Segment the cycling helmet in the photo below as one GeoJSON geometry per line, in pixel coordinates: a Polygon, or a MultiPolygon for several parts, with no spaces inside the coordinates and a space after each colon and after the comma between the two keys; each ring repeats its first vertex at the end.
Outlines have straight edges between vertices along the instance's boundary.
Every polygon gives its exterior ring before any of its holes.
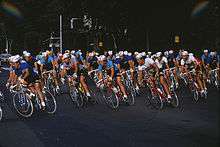
{"type": "Polygon", "coordinates": [[[62,60],[63,58],[63,60],[70,57],[68,53],[65,53],[63,56],[62,60]]]}
{"type": "Polygon", "coordinates": [[[156,55],[156,57],[160,57],[162,54],[162,52],[157,52],[156,55]]]}
{"type": "Polygon", "coordinates": [[[21,59],[20,55],[14,55],[16,56],[12,56],[10,61],[13,63],[15,63],[21,60],[21,59]]]}

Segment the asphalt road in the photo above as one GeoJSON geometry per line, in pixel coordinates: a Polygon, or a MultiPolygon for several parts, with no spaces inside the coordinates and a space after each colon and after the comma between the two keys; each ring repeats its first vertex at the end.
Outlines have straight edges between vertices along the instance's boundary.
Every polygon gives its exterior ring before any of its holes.
{"type": "MultiPolygon", "coordinates": [[[[144,96],[137,97],[135,106],[128,106],[122,105],[118,111],[113,111],[106,106],[103,102],[99,102],[98,104],[81,109],[74,108],[68,95],[64,94],[57,98],[58,107],[57,112],[53,115],[49,115],[41,113],[33,115],[34,116],[28,119],[23,119],[17,116],[11,104],[11,97],[7,90],[5,90],[4,86],[6,78],[6,73],[0,73],[0,87],[4,92],[7,98],[6,103],[2,105],[4,112],[4,118],[2,122],[0,122],[0,147],[16,147],[14,146],[24,147],[28,146],[35,147],[53,146],[54,147],[91,147],[95,146],[114,147],[122,146],[131,147],[164,147],[168,146],[189,147],[218,147],[219,129],[218,123],[219,115],[219,92],[212,88],[209,89],[209,95],[207,100],[201,100],[195,104],[193,101],[190,93],[186,88],[182,88],[179,94],[181,97],[181,106],[175,109],[168,107],[161,111],[155,110],[149,107],[145,103],[144,96]]],[[[100,101],[100,93],[96,92],[97,97],[100,101]]]]}

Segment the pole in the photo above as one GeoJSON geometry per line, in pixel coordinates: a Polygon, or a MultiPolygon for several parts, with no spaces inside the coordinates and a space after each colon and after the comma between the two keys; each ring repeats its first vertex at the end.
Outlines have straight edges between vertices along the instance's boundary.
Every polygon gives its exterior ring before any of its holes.
{"type": "Polygon", "coordinates": [[[6,52],[8,55],[8,40],[6,36],[6,52]]]}
{"type": "Polygon", "coordinates": [[[62,42],[63,44],[62,40],[63,42],[62,37],[62,15],[60,15],[60,49],[61,53],[63,53],[63,49],[62,42]]]}

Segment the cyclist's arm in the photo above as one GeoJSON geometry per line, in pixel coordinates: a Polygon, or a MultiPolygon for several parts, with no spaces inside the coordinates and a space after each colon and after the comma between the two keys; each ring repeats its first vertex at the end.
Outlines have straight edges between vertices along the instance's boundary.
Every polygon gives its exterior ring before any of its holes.
{"type": "Polygon", "coordinates": [[[22,79],[26,79],[30,74],[28,68],[27,68],[23,70],[22,73],[21,77],[22,79]]]}

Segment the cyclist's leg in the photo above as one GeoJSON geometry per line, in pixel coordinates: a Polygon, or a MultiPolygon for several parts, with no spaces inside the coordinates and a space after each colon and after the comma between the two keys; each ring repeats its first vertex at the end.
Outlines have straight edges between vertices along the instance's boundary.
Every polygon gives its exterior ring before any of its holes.
{"type": "Polygon", "coordinates": [[[126,99],[127,96],[125,88],[121,81],[121,77],[119,76],[116,77],[116,82],[124,96],[126,99]]]}
{"type": "Polygon", "coordinates": [[[81,74],[79,78],[80,78],[80,83],[81,83],[83,88],[85,91],[87,96],[90,97],[91,97],[88,86],[85,81],[85,77],[81,74]]]}
{"type": "Polygon", "coordinates": [[[56,88],[57,89],[59,89],[59,86],[57,76],[56,70],[53,70],[52,77],[54,81],[56,88]]]}
{"type": "Polygon", "coordinates": [[[41,105],[43,109],[44,109],[46,105],[45,104],[45,96],[42,91],[42,86],[41,88],[40,82],[36,81],[34,84],[34,87],[38,95],[41,102],[41,105]]]}
{"type": "Polygon", "coordinates": [[[161,73],[160,78],[160,83],[161,83],[168,98],[171,98],[170,91],[166,82],[165,79],[161,73]]]}

